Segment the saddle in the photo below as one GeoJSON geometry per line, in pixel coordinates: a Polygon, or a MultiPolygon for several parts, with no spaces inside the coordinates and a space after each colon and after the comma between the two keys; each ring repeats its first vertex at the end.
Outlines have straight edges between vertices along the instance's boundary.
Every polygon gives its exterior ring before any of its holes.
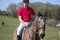
{"type": "Polygon", "coordinates": [[[23,39],[24,34],[27,29],[31,27],[32,23],[32,22],[27,26],[29,27],[24,27],[24,29],[22,31],[21,36],[22,38],[20,39],[23,39]]]}

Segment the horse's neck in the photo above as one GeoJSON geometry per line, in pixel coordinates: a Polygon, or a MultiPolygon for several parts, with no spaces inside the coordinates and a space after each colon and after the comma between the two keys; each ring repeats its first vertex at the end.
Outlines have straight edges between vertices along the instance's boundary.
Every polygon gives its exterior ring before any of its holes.
{"type": "Polygon", "coordinates": [[[36,20],[32,23],[31,27],[31,31],[32,29],[35,33],[36,31],[37,21],[36,20]]]}

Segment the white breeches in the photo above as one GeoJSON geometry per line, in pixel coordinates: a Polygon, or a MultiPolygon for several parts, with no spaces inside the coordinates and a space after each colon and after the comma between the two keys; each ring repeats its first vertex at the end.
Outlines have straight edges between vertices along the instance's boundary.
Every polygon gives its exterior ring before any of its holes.
{"type": "Polygon", "coordinates": [[[25,23],[20,23],[20,24],[17,29],[17,35],[20,35],[22,31],[25,27],[29,27],[27,26],[29,25],[33,22],[23,22],[25,23]]]}

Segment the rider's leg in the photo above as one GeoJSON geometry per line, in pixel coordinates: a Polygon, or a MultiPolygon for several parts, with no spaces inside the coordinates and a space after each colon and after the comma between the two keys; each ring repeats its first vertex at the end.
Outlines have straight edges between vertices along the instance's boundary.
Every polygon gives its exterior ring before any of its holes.
{"type": "Polygon", "coordinates": [[[25,26],[22,22],[17,29],[17,39],[20,40],[21,40],[22,32],[22,31],[25,26]]]}
{"type": "Polygon", "coordinates": [[[17,35],[19,40],[20,40],[22,35],[22,32],[25,27],[28,27],[29,24],[31,24],[31,22],[23,22],[25,23],[21,23],[19,27],[17,29],[17,35]],[[20,39],[19,38],[20,36],[20,39]]]}

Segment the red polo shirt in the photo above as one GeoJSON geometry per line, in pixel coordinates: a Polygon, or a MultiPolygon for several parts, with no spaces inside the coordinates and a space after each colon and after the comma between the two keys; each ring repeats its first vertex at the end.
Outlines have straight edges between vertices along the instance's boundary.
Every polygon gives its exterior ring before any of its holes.
{"type": "Polygon", "coordinates": [[[35,13],[33,9],[29,7],[27,8],[22,7],[18,9],[18,16],[21,16],[23,21],[27,22],[31,21],[31,15],[34,15],[35,13]]]}

